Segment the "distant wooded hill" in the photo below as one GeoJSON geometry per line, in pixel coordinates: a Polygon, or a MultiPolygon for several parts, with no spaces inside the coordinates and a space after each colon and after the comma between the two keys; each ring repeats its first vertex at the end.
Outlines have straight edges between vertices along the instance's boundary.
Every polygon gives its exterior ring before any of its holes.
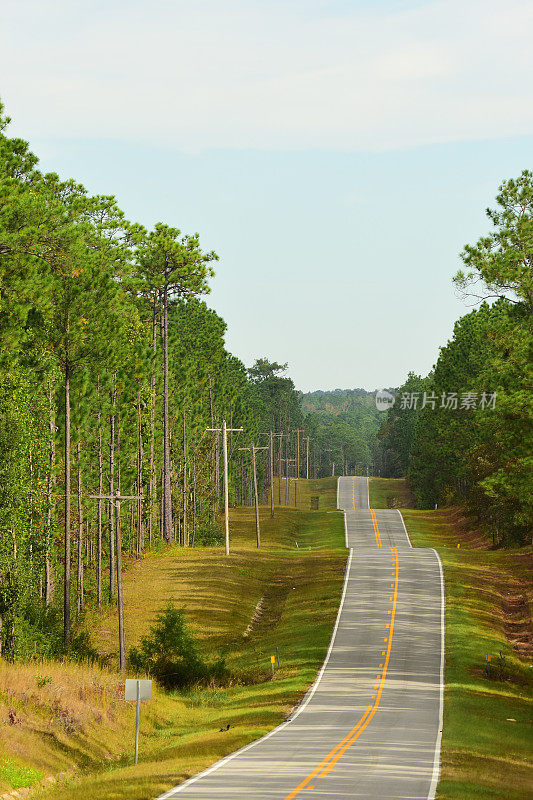
{"type": "Polygon", "coordinates": [[[336,389],[327,391],[319,390],[302,394],[302,407],[305,413],[323,411],[336,414],[347,411],[354,406],[368,405],[375,409],[374,397],[375,393],[359,388],[353,389],[336,389]]]}
{"type": "Polygon", "coordinates": [[[370,392],[360,388],[352,389],[337,389],[329,391],[318,390],[300,395],[306,427],[312,434],[323,452],[329,453],[329,461],[326,469],[335,467],[336,474],[345,474],[373,472],[375,463],[380,455],[377,443],[377,434],[384,420],[382,412],[378,411],[375,404],[375,392],[370,392]]]}

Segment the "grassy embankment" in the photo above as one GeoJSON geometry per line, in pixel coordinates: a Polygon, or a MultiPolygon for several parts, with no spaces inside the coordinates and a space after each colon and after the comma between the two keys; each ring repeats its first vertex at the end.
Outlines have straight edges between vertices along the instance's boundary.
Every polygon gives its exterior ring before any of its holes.
{"type": "MultiPolygon", "coordinates": [[[[531,607],[531,584],[527,585],[528,567],[532,560],[531,548],[496,550],[480,549],[481,537],[470,534],[457,524],[456,515],[446,510],[420,511],[408,509],[402,513],[413,547],[435,547],[443,562],[446,592],[446,656],[444,726],[442,749],[442,771],[437,796],[440,800],[522,800],[533,796],[533,771],[531,767],[533,736],[531,725],[532,714],[531,607]],[[490,679],[485,673],[486,654],[492,655],[492,673],[490,679]]],[[[387,483],[396,497],[409,496],[399,489],[399,481],[371,480],[371,506],[387,508],[387,483]]]]}
{"type": "MultiPolygon", "coordinates": [[[[346,560],[342,515],[276,507],[274,521],[262,507],[262,549],[255,548],[254,512],[250,507],[231,511],[232,554],[227,559],[221,548],[169,549],[147,555],[140,563],[129,562],[124,579],[127,647],[137,642],[169,600],[182,607],[206,654],[223,654],[237,680],[229,687],[197,689],[184,693],[167,693],[156,687],[153,700],[141,707],[140,764],[133,766],[134,705],[123,701],[123,678],[116,670],[116,620],[114,611],[92,612],[87,621],[94,644],[112,659],[110,669],[52,662],[0,666],[0,792],[64,772],[63,780],[50,787],[36,785],[31,797],[49,796],[59,800],[81,796],[86,800],[108,798],[139,800],[151,798],[237,748],[257,738],[282,721],[314,679],[327,649],[339,602],[346,560]],[[270,657],[279,646],[281,664],[273,683],[270,679],[270,657]],[[249,635],[242,635],[254,619],[249,635]]],[[[321,508],[335,508],[335,481],[299,482],[302,507],[309,508],[309,495],[321,494],[321,508]]]]}
{"type": "MultiPolygon", "coordinates": [[[[292,478],[289,483],[289,499],[288,508],[294,508],[295,486],[296,483],[296,507],[302,510],[310,510],[311,497],[319,497],[319,510],[324,511],[336,509],[336,501],[337,481],[337,477],[329,477],[320,479],[301,479],[295,482],[292,478]]],[[[285,507],[286,501],[286,478],[281,478],[281,505],[285,507]]],[[[274,503],[277,508],[280,494],[278,478],[274,477],[274,503]]],[[[270,502],[269,496],[267,501],[270,502]]]]}
{"type": "Polygon", "coordinates": [[[411,508],[413,505],[413,498],[407,486],[405,479],[396,479],[372,478],[369,485],[370,505],[373,508],[411,508]]]}

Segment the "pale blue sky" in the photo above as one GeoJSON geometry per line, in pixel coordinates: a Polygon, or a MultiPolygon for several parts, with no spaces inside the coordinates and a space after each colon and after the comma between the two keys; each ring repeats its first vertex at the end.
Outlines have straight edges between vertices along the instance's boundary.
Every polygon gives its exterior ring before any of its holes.
{"type": "Polygon", "coordinates": [[[18,3],[4,0],[0,22],[12,32],[0,55],[1,95],[14,121],[11,131],[29,139],[44,168],[81,180],[91,192],[114,193],[128,216],[149,225],[161,219],[188,232],[199,231],[205,248],[217,250],[221,258],[208,302],[228,321],[227,346],[248,365],[259,355],[287,362],[298,388],[375,387],[401,383],[409,369],[427,373],[466,305],[455,296],[451,278],[459,265],[458,251],[488,229],[483,209],[492,202],[500,181],[532,165],[533,140],[532,82],[533,62],[528,40],[533,20],[533,3],[441,0],[434,2],[243,2],[146,2],[66,3],[58,0],[18,3]]]}

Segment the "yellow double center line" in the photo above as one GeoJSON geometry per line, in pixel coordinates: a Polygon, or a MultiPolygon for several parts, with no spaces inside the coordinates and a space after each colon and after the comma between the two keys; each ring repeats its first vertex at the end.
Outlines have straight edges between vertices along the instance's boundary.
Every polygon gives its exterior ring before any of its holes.
{"type": "Polygon", "coordinates": [[[382,543],[375,512],[372,508],[370,512],[373,525],[375,534],[377,548],[382,548],[382,543]]]}
{"type": "Polygon", "coordinates": [[[399,569],[398,552],[396,548],[390,548],[394,555],[395,580],[394,585],[393,603],[390,616],[389,635],[383,639],[387,644],[384,661],[376,694],[372,696],[374,702],[368,705],[362,717],[354,727],[325,757],[311,773],[291,792],[283,800],[293,800],[300,791],[306,788],[314,778],[323,778],[330,772],[341,757],[351,745],[355,742],[370,723],[379,706],[387,673],[390,657],[396,610],[398,590],[398,579],[399,569]]]}

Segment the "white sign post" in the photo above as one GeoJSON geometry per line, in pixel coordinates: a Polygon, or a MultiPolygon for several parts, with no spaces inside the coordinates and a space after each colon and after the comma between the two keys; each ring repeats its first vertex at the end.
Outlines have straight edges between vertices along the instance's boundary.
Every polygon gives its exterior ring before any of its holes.
{"type": "Polygon", "coordinates": [[[136,701],[136,720],[135,743],[135,757],[134,764],[138,763],[139,720],[140,716],[140,700],[151,700],[152,680],[126,679],[125,684],[125,701],[136,701]]]}

